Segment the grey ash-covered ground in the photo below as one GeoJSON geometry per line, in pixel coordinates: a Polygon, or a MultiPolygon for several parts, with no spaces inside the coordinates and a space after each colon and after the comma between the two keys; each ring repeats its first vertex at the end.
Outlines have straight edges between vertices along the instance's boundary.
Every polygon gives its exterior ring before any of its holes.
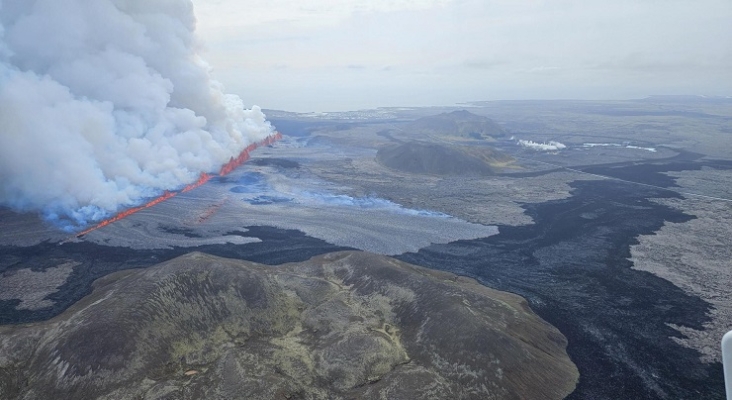
{"type": "MultiPolygon", "coordinates": [[[[569,336],[569,352],[580,368],[580,385],[570,398],[724,398],[718,343],[722,333],[730,328],[728,306],[732,293],[723,283],[730,272],[727,239],[731,230],[729,193],[723,190],[729,181],[732,149],[732,116],[722,100],[689,99],[677,104],[660,98],[634,102],[485,102],[470,110],[502,121],[515,139],[561,142],[568,147],[562,151],[538,152],[519,147],[504,135],[492,141],[472,140],[470,146],[489,146],[515,156],[520,168],[507,168],[493,176],[444,177],[437,174],[411,174],[369,157],[353,157],[311,163],[311,169],[326,179],[350,186],[353,193],[374,193],[410,207],[436,210],[474,222],[499,225],[499,236],[437,245],[399,257],[414,263],[474,276],[486,285],[525,295],[534,309],[569,336]]],[[[319,146],[352,145],[356,137],[361,146],[379,149],[425,139],[417,133],[411,136],[400,121],[379,122],[370,127],[367,123],[353,124],[348,129],[314,129],[310,134],[319,137],[319,146]]],[[[393,112],[415,118],[426,116],[426,109],[393,112]]],[[[453,145],[465,145],[471,138],[448,133],[453,145]]]]}
{"type": "Polygon", "coordinates": [[[349,248],[395,255],[406,262],[476,278],[482,285],[522,295],[537,314],[556,327],[568,339],[567,352],[579,370],[579,382],[569,399],[665,399],[688,398],[723,399],[724,392],[717,336],[729,327],[731,289],[722,283],[729,278],[730,193],[724,189],[731,180],[732,114],[724,100],[686,98],[682,101],[654,98],[642,101],[614,102],[496,102],[471,104],[470,113],[497,121],[501,129],[460,112],[456,117],[469,119],[468,130],[447,123],[442,135],[420,128],[423,117],[444,116],[460,108],[390,109],[312,116],[270,111],[269,115],[287,138],[274,148],[263,149],[232,181],[216,182],[82,239],[58,246],[64,236],[49,230],[29,217],[0,212],[5,231],[0,232],[0,285],[12,285],[20,279],[36,282],[37,296],[6,295],[0,302],[0,319],[5,324],[48,320],[91,292],[91,282],[117,270],[148,267],[194,250],[273,265],[349,248]],[[514,161],[492,166],[489,174],[435,173],[431,170],[411,171],[378,160],[378,150],[416,142],[427,142],[445,148],[469,148],[509,155],[514,161]],[[517,140],[559,141],[567,148],[542,153],[517,145],[517,140]],[[470,132],[475,122],[485,124],[485,131],[470,132]]]}

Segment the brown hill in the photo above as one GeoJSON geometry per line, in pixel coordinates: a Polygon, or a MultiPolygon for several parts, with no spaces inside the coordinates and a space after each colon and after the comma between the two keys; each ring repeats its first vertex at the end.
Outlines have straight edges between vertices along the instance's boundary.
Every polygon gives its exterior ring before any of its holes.
{"type": "Polygon", "coordinates": [[[471,113],[465,110],[460,110],[442,114],[420,118],[406,125],[405,132],[417,134],[424,136],[451,137],[457,137],[469,139],[489,139],[506,135],[507,131],[495,122],[489,118],[471,113]]]}
{"type": "Polygon", "coordinates": [[[430,143],[414,141],[380,149],[377,153],[377,161],[383,165],[395,170],[421,174],[448,175],[475,175],[482,176],[494,174],[497,170],[512,163],[514,158],[487,147],[475,148],[449,145],[441,143],[430,143]]]}
{"type": "Polygon", "coordinates": [[[97,281],[93,293],[53,320],[31,325],[0,328],[0,398],[45,399],[321,399],[372,398],[411,399],[563,398],[573,390],[579,374],[565,352],[566,339],[554,328],[536,316],[521,297],[489,289],[469,279],[410,265],[387,257],[357,252],[342,252],[317,257],[308,261],[275,267],[193,253],[147,269],[119,272],[97,281]]]}

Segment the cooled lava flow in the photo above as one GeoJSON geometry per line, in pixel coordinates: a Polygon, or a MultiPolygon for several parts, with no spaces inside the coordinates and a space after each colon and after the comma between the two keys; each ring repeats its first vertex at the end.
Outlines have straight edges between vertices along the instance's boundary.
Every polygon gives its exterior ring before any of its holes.
{"type": "MultiPolygon", "coordinates": [[[[96,225],[85,230],[77,234],[76,237],[80,237],[105,226],[129,216],[142,210],[153,206],[171,198],[178,194],[190,191],[206,183],[215,175],[202,173],[197,181],[191,184],[187,185],[179,191],[166,191],[160,196],[140,206],[125,210],[108,219],[104,220],[96,225]]],[[[257,143],[250,144],[235,158],[232,157],[229,162],[222,166],[218,176],[224,176],[230,173],[250,159],[250,153],[259,147],[271,145],[277,141],[283,139],[281,133],[277,132],[276,133],[257,143]]]]}

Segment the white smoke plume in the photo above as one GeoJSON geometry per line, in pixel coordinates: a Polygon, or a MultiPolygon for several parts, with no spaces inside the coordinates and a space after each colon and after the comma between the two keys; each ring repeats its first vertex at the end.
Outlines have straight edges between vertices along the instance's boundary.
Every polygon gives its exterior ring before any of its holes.
{"type": "Polygon", "coordinates": [[[540,151],[555,151],[567,148],[563,143],[555,141],[549,141],[548,143],[544,142],[540,143],[528,140],[518,140],[518,145],[535,150],[540,151]]]}
{"type": "Polygon", "coordinates": [[[48,219],[71,228],[101,219],[141,200],[195,181],[201,172],[214,172],[251,143],[263,139],[273,131],[259,107],[245,110],[240,97],[224,94],[221,84],[211,78],[210,67],[199,57],[192,1],[188,0],[0,0],[0,204],[22,211],[39,211],[48,219]]]}

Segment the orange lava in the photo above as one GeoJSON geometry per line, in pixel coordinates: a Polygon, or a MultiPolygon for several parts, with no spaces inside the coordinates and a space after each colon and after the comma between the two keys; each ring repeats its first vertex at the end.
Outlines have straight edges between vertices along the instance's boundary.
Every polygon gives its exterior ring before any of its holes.
{"type": "MultiPolygon", "coordinates": [[[[179,191],[165,191],[164,194],[140,206],[128,209],[85,230],[77,234],[76,237],[81,237],[93,231],[118,221],[142,210],[153,206],[171,198],[180,193],[187,192],[201,186],[210,180],[214,175],[206,173],[202,173],[197,181],[186,186],[179,191]]],[[[257,143],[250,144],[235,158],[232,157],[229,162],[222,166],[218,176],[224,176],[230,173],[250,159],[250,153],[259,147],[270,145],[283,138],[279,132],[276,133],[257,143]]]]}
{"type": "Polygon", "coordinates": [[[196,188],[204,184],[210,180],[212,176],[211,175],[206,173],[202,173],[197,181],[191,184],[185,186],[180,192],[182,193],[187,192],[196,188]]]}
{"type": "Polygon", "coordinates": [[[244,163],[249,160],[251,152],[260,147],[271,145],[277,141],[282,139],[281,133],[277,132],[276,133],[268,137],[260,142],[251,144],[242,151],[238,157],[234,158],[232,157],[229,162],[222,167],[219,173],[219,176],[224,176],[230,173],[244,163]]]}
{"type": "Polygon", "coordinates": [[[211,218],[226,202],[228,198],[224,198],[223,200],[209,207],[203,212],[193,221],[187,224],[199,225],[205,222],[211,218]]]}

